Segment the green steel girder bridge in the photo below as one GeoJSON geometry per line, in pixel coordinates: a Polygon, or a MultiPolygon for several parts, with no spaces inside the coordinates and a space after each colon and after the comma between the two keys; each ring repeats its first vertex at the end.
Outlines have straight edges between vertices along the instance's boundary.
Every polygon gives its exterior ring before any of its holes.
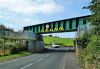
{"type": "Polygon", "coordinates": [[[30,26],[24,27],[24,31],[32,31],[37,34],[41,34],[50,33],[65,32],[72,32],[77,31],[78,26],[80,26],[84,25],[88,23],[87,17],[90,17],[90,15],[85,16],[78,17],[67,19],[61,20],[50,22],[39,24],[30,26]]]}

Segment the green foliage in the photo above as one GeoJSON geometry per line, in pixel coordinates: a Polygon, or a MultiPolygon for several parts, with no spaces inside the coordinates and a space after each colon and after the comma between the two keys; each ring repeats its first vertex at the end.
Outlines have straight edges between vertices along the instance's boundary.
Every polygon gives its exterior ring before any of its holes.
{"type": "Polygon", "coordinates": [[[94,34],[99,34],[100,36],[100,0],[92,0],[92,1],[90,5],[91,6],[86,7],[89,9],[91,9],[89,10],[93,13],[92,14],[90,18],[91,23],[94,27],[94,34]]]}
{"type": "MultiPolygon", "coordinates": [[[[85,64],[88,60],[88,63],[92,65],[92,63],[93,65],[94,63],[97,68],[98,64],[94,62],[99,62],[100,58],[99,59],[100,55],[100,35],[94,34],[94,35],[90,33],[84,33],[83,37],[81,38],[76,39],[79,41],[78,47],[79,45],[82,49],[82,51],[80,53],[79,57],[82,64],[85,64]]],[[[89,68],[88,67],[88,69],[89,69],[89,68]]]]}
{"type": "Polygon", "coordinates": [[[14,30],[6,27],[5,25],[1,24],[0,26],[0,30],[5,31],[14,31],[14,30]]]}
{"type": "MultiPolygon", "coordinates": [[[[1,56],[6,55],[18,53],[21,51],[26,51],[27,49],[27,47],[21,45],[21,40],[15,40],[17,41],[10,39],[6,39],[5,37],[1,37],[0,40],[0,54],[1,56]],[[9,53],[8,54],[8,52],[9,52],[9,53]]],[[[14,33],[13,29],[11,29],[2,24],[0,26],[0,31],[13,31],[14,33]]],[[[1,36],[6,33],[3,32],[2,35],[0,35],[1,36]]]]}
{"type": "Polygon", "coordinates": [[[1,37],[0,40],[0,49],[4,48],[2,47],[4,42],[4,41],[1,37]]]}
{"type": "Polygon", "coordinates": [[[96,62],[98,59],[99,56],[100,58],[100,36],[96,35],[92,35],[91,39],[89,40],[91,40],[88,44],[86,48],[84,49],[83,50],[80,56],[80,60],[84,63],[85,60],[89,62],[89,64],[93,64],[95,60],[96,62]]]}
{"type": "Polygon", "coordinates": [[[20,42],[21,41],[16,41],[18,42],[13,43],[15,42],[11,43],[11,53],[14,54],[19,53],[21,51],[26,51],[27,47],[26,49],[26,46],[22,46],[20,42]]]}
{"type": "Polygon", "coordinates": [[[76,39],[78,46],[81,46],[83,49],[86,48],[87,45],[90,41],[91,33],[85,33],[84,32],[83,37],[79,38],[76,39]]]}
{"type": "Polygon", "coordinates": [[[11,49],[11,54],[15,54],[20,52],[20,48],[19,50],[20,47],[16,45],[17,46],[13,46],[11,49]]]}
{"type": "Polygon", "coordinates": [[[88,60],[90,60],[90,62],[97,59],[100,55],[100,36],[97,35],[93,35],[91,39],[91,41],[88,45],[87,47],[87,51],[88,55],[93,55],[91,56],[90,57],[88,60]]]}
{"type": "MultiPolygon", "coordinates": [[[[92,13],[91,17],[89,19],[90,22],[93,27],[91,34],[91,37],[88,38],[88,37],[85,39],[87,41],[84,41],[84,39],[80,38],[79,38],[81,42],[84,42],[83,43],[79,45],[84,46],[84,44],[82,44],[87,42],[86,47],[87,48],[84,48],[80,54],[80,60],[81,60],[83,64],[84,64],[87,60],[89,64],[95,64],[95,66],[99,69],[98,66],[99,66],[98,63],[99,61],[100,63],[99,59],[100,61],[100,0],[92,0],[89,6],[85,8],[89,9],[90,9],[90,10],[92,13]]],[[[83,38],[88,35],[84,34],[86,36],[83,36],[83,38]]]]}
{"type": "Polygon", "coordinates": [[[18,54],[13,54],[6,56],[4,56],[0,57],[0,61],[6,61],[18,58],[30,55],[33,53],[29,52],[25,51],[27,52],[22,51],[24,52],[16,53],[18,54]]]}
{"type": "Polygon", "coordinates": [[[0,54],[0,55],[6,55],[18,53],[21,51],[27,51],[27,47],[26,46],[22,46],[20,41],[19,40],[15,41],[17,42],[6,39],[5,40],[2,38],[0,38],[0,52],[3,52],[1,53],[0,54]],[[9,51],[9,53],[5,53],[8,52],[9,51]],[[3,53],[4,54],[2,54],[2,53],[3,53]]]}
{"type": "Polygon", "coordinates": [[[6,41],[5,46],[8,50],[12,49],[13,46],[15,46],[15,43],[13,42],[7,42],[6,41]]]}
{"type": "Polygon", "coordinates": [[[0,38],[0,44],[3,44],[4,40],[5,39],[0,38]]]}

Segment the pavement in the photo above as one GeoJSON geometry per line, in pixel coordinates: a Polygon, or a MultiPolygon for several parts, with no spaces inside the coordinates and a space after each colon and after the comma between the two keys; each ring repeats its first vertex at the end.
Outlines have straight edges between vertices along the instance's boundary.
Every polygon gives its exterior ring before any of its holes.
{"type": "Polygon", "coordinates": [[[78,61],[76,57],[75,56],[75,52],[70,52],[66,50],[68,49],[64,48],[51,48],[47,49],[44,53],[36,53],[32,55],[18,59],[16,59],[9,61],[1,63],[0,64],[0,69],[81,69],[78,61]]]}

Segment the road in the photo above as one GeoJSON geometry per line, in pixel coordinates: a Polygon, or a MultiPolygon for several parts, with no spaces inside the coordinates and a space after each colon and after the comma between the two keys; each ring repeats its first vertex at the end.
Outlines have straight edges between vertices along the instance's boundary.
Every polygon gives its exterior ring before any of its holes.
{"type": "Polygon", "coordinates": [[[48,49],[45,53],[41,53],[33,54],[33,55],[18,59],[16,59],[6,62],[0,63],[0,69],[81,69],[75,56],[75,53],[73,52],[68,52],[66,48],[60,48],[56,49],[58,48],[55,49],[52,48],[48,49]]]}

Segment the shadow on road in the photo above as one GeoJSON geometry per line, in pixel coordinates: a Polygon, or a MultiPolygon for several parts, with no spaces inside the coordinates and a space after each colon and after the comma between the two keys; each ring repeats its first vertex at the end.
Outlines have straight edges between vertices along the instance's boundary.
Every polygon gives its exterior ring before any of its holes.
{"type": "Polygon", "coordinates": [[[71,49],[61,48],[45,48],[44,50],[37,52],[40,53],[46,53],[59,52],[75,52],[75,49],[71,49]]]}

